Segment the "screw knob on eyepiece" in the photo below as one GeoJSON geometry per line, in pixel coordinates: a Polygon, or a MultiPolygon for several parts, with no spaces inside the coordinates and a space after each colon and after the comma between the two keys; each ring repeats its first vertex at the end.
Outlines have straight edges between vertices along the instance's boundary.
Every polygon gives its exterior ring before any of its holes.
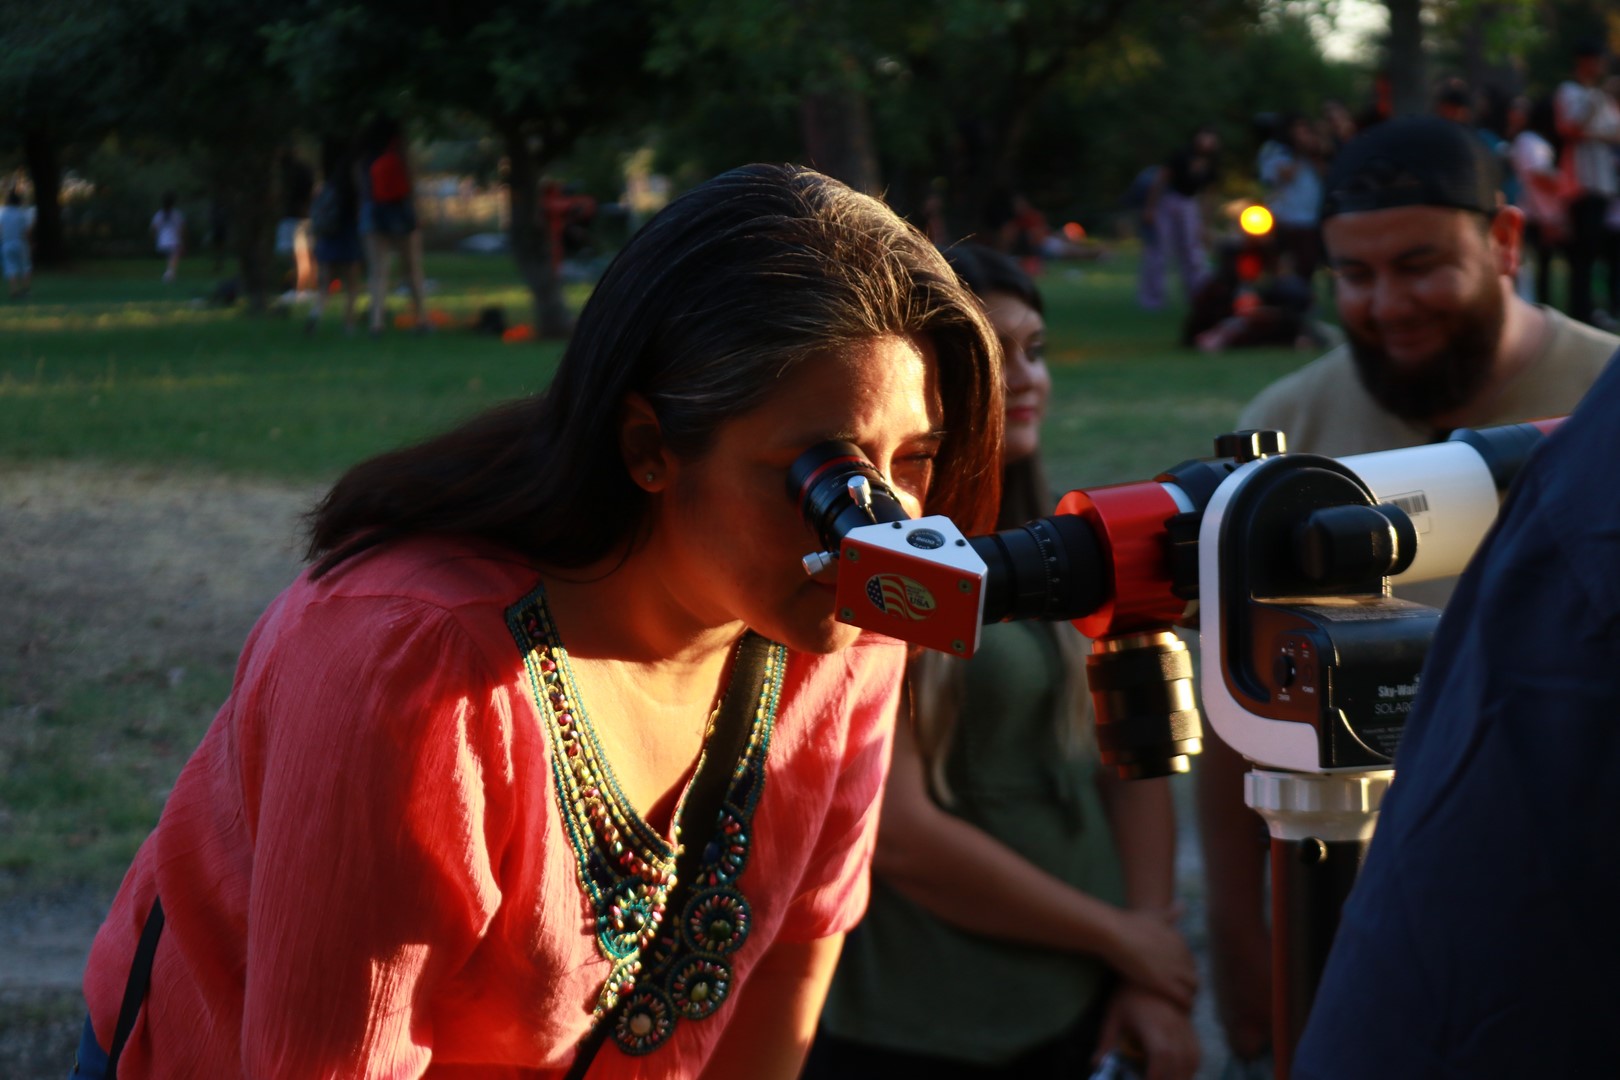
{"type": "Polygon", "coordinates": [[[847,483],[847,492],[855,507],[864,512],[871,521],[876,525],[877,519],[873,512],[873,496],[870,483],[865,476],[857,474],[849,479],[847,483]]]}
{"type": "Polygon", "coordinates": [[[864,510],[869,509],[872,503],[871,487],[868,480],[863,475],[855,475],[847,481],[847,490],[852,500],[856,506],[864,510]]]}
{"type": "Polygon", "coordinates": [[[828,567],[834,564],[837,558],[835,553],[822,551],[808,554],[802,557],[802,565],[807,575],[813,577],[828,567]]]}

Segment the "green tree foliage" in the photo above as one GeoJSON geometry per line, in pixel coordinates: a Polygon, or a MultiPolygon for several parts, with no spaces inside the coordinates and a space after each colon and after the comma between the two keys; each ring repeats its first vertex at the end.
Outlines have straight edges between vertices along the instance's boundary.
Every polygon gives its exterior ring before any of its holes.
{"type": "Polygon", "coordinates": [[[6,103],[0,126],[25,145],[39,203],[41,255],[59,255],[61,238],[55,198],[66,151],[82,163],[103,139],[117,135],[116,147],[159,146],[171,157],[197,164],[192,186],[214,193],[230,210],[244,292],[254,306],[263,306],[269,287],[270,250],[275,214],[272,166],[277,149],[297,126],[297,107],[287,99],[285,80],[267,58],[262,27],[282,9],[268,0],[234,0],[228,5],[199,0],[58,0],[45,4],[5,0],[0,26],[0,100],[6,103]]]}
{"type": "Polygon", "coordinates": [[[873,127],[873,103],[891,90],[897,62],[927,11],[912,0],[671,0],[657,26],[651,65],[683,87],[681,99],[663,113],[671,147],[692,147],[707,173],[719,162],[730,165],[765,157],[790,158],[810,164],[862,190],[877,193],[883,185],[873,127]]]}
{"type": "Polygon", "coordinates": [[[673,0],[679,19],[661,23],[653,62],[681,82],[684,95],[660,118],[662,160],[679,175],[699,176],[752,157],[793,157],[807,152],[802,105],[807,93],[833,85],[857,96],[868,115],[882,188],[895,206],[918,217],[927,201],[945,194],[948,236],[987,231],[1010,192],[1023,191],[1041,209],[1094,218],[1114,207],[1137,169],[1161,158],[1201,123],[1221,129],[1238,171],[1252,162],[1251,118],[1260,111],[1314,113],[1326,98],[1355,96],[1354,71],[1325,61],[1305,17],[1322,11],[1321,3],[1278,5],[1242,0],[1136,0],[1130,4],[1091,0],[988,4],[972,0],[873,0],[869,3],[673,0]]]}
{"type": "MultiPolygon", "coordinates": [[[[861,187],[883,189],[901,206],[918,206],[937,175],[949,178],[949,213],[962,229],[979,227],[992,192],[1012,187],[1016,158],[1040,104],[1069,73],[1105,54],[1120,31],[1163,5],[1123,0],[1052,0],[988,4],[973,0],[801,0],[786,4],[763,0],[673,0],[674,18],[661,24],[654,63],[698,88],[693,114],[671,119],[666,147],[671,155],[712,165],[714,150],[733,159],[748,152],[734,133],[766,133],[764,144],[780,152],[797,133],[800,154],[861,187]]],[[[1193,0],[1192,7],[1247,8],[1243,0],[1193,0]]]]}
{"type": "Polygon", "coordinates": [[[270,54],[264,28],[285,9],[277,0],[234,0],[226,5],[204,0],[115,0],[125,6],[138,33],[119,46],[125,54],[120,62],[139,73],[141,90],[126,123],[137,132],[164,140],[176,153],[198,162],[196,182],[219,202],[227,216],[243,294],[252,310],[261,310],[278,284],[273,278],[273,238],[281,211],[276,159],[297,133],[303,117],[285,69],[270,54]]]}
{"type": "Polygon", "coordinates": [[[944,181],[946,226],[951,235],[987,231],[1002,223],[1012,192],[1029,187],[1019,163],[1041,109],[1069,78],[1107,57],[1109,51],[1158,5],[1107,0],[1065,0],[1060,3],[987,5],[954,2],[919,20],[899,61],[905,74],[904,91],[884,103],[885,130],[915,123],[927,134],[926,159],[896,171],[907,190],[904,201],[914,205],[921,197],[922,166],[944,181]]]}
{"type": "Polygon", "coordinates": [[[1106,61],[1073,73],[1042,114],[1039,137],[1031,139],[1019,166],[1036,203],[1095,225],[1119,206],[1120,198],[1140,168],[1157,163],[1186,142],[1197,127],[1210,124],[1221,136],[1229,190],[1238,193],[1245,182],[1252,183],[1257,149],[1256,120],[1264,114],[1318,116],[1327,100],[1339,100],[1356,110],[1363,96],[1360,73],[1352,66],[1326,60],[1303,12],[1280,11],[1255,24],[1230,23],[1194,34],[1176,20],[1118,41],[1106,61]]]}
{"type": "Polygon", "coordinates": [[[809,160],[913,213],[943,192],[950,235],[959,236],[994,225],[993,206],[1020,190],[1050,212],[1083,217],[1111,206],[1140,166],[1158,160],[1201,122],[1219,127],[1240,169],[1252,160],[1248,121],[1256,111],[1315,111],[1326,96],[1350,97],[1351,72],[1323,61],[1304,15],[1331,11],[1333,0],[753,0],[500,0],[470,7],[432,0],[62,0],[38,11],[79,10],[70,30],[12,0],[0,1],[17,18],[0,30],[0,103],[28,102],[27,110],[0,115],[1,139],[49,103],[63,118],[111,117],[122,146],[158,144],[198,165],[198,189],[219,192],[230,209],[247,289],[262,295],[276,208],[274,154],[294,138],[353,136],[375,115],[393,115],[421,130],[450,126],[463,136],[485,132],[497,144],[509,182],[513,248],[545,334],[568,328],[541,198],[541,178],[576,154],[600,163],[616,144],[654,143],[677,180],[696,180],[748,160],[809,160]]]}
{"type": "Polygon", "coordinates": [[[1435,23],[1438,36],[1460,43],[1470,58],[1491,65],[1512,64],[1524,57],[1539,45],[1546,32],[1542,18],[1545,5],[1533,0],[1450,0],[1436,6],[1435,23]]]}
{"type": "Polygon", "coordinates": [[[357,120],[370,111],[426,117],[445,112],[478,119],[500,138],[506,158],[511,205],[511,240],[517,264],[534,297],[536,323],[545,337],[566,334],[569,320],[552,259],[551,237],[542,213],[541,186],[546,170],[590,133],[636,131],[656,89],[645,68],[655,6],[651,0],[620,0],[612,5],[579,0],[517,0],[468,6],[433,0],[352,0],[335,3],[306,0],[288,7],[266,30],[274,59],[286,65],[298,93],[329,126],[344,116],[357,120]]]}
{"type": "Polygon", "coordinates": [[[128,116],[136,85],[132,67],[105,61],[114,43],[128,39],[133,31],[127,7],[90,0],[62,0],[47,5],[27,0],[0,0],[0,152],[9,147],[20,154],[26,163],[37,207],[35,230],[36,255],[43,266],[60,261],[64,254],[60,196],[65,156],[101,138],[128,116]]]}
{"type": "Polygon", "coordinates": [[[1434,87],[1441,77],[1458,76],[1495,108],[1477,118],[1487,124],[1500,120],[1499,110],[1509,96],[1521,93],[1537,96],[1546,94],[1570,74],[1573,49],[1582,40],[1606,41],[1611,52],[1620,52],[1620,13],[1612,0],[1384,0],[1390,12],[1390,26],[1379,61],[1392,80],[1397,113],[1424,113],[1432,107],[1434,87]]]}
{"type": "Polygon", "coordinates": [[[1522,72],[1526,89],[1533,94],[1550,93],[1559,83],[1572,75],[1573,51],[1578,43],[1589,40],[1606,43],[1611,54],[1620,54],[1620,10],[1612,0],[1519,0],[1523,4],[1531,7],[1534,31],[1523,34],[1521,48],[1514,56],[1522,72]]]}

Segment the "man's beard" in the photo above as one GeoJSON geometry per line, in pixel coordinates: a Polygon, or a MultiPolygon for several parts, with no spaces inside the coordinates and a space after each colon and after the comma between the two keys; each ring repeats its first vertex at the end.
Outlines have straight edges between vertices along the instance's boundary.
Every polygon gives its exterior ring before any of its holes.
{"type": "Polygon", "coordinates": [[[1500,343],[1505,307],[1498,282],[1493,276],[1474,302],[1464,307],[1457,329],[1437,352],[1417,362],[1400,363],[1391,358],[1384,348],[1360,335],[1346,323],[1344,328],[1359,379],[1369,394],[1390,413],[1410,421],[1425,421],[1457,411],[1467,405],[1488,381],[1500,343]]]}

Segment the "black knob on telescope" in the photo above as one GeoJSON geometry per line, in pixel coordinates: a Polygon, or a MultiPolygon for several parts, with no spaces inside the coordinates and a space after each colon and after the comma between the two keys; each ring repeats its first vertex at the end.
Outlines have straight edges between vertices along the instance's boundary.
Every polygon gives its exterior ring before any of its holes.
{"type": "Polygon", "coordinates": [[[1283,453],[1287,450],[1284,432],[1272,430],[1241,430],[1216,436],[1214,447],[1216,458],[1233,458],[1240,464],[1283,453]]]}
{"type": "Polygon", "coordinates": [[[1161,777],[1190,771],[1190,756],[1202,752],[1202,725],[1195,692],[1191,657],[1185,644],[1168,630],[1155,630],[1096,639],[1085,667],[1094,705],[1095,731],[1100,760],[1125,780],[1161,777]]]}
{"type": "Polygon", "coordinates": [[[1346,505],[1315,509],[1300,526],[1295,535],[1297,566],[1307,580],[1321,587],[1342,588],[1370,577],[1381,577],[1400,573],[1412,564],[1417,551],[1417,531],[1410,518],[1395,504],[1380,504],[1376,507],[1346,505]]]}

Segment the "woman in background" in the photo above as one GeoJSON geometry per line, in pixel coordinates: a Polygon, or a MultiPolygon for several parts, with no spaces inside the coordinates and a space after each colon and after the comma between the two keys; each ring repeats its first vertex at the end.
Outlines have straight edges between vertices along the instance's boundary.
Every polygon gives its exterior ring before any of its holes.
{"type": "MultiPolygon", "coordinates": [[[[1167,780],[1120,782],[1097,763],[1082,670],[1084,641],[1069,624],[1023,621],[988,625],[971,661],[922,652],[908,666],[910,723],[902,712],[881,819],[871,904],[864,920],[846,942],[806,1074],[811,1078],[1084,1076],[1103,1051],[1128,1044],[1155,1080],[1184,1080],[1196,1070],[1199,1047],[1188,1016],[1196,979],[1193,957],[1175,927],[1173,895],[1173,812],[1167,780]]],[[[1010,259],[986,248],[962,244],[946,256],[984,305],[1004,352],[1005,425],[999,528],[1012,527],[1051,512],[1039,460],[1040,431],[1049,392],[1041,298],[1030,280],[1010,259]]]]}
{"type": "Polygon", "coordinates": [[[403,280],[411,296],[413,327],[419,334],[431,330],[425,307],[425,288],[421,234],[414,199],[414,178],[407,156],[403,131],[397,121],[384,117],[374,122],[368,133],[361,192],[360,228],[365,239],[370,275],[370,333],[379,336],[385,327],[390,258],[397,253],[401,262],[403,280]]]}

